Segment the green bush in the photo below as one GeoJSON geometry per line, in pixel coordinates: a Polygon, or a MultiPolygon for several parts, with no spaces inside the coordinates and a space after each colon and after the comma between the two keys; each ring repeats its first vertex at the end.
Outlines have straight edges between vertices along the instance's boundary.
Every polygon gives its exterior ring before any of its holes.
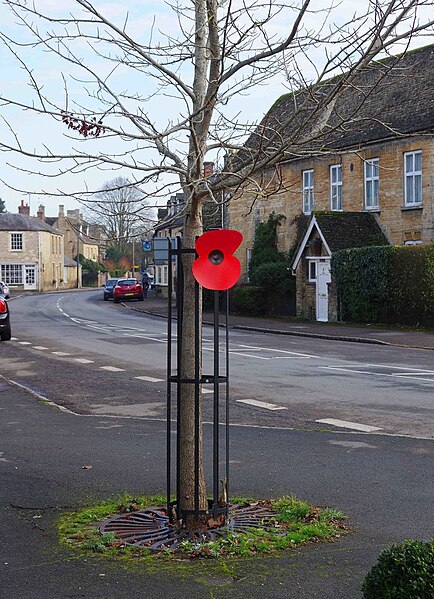
{"type": "Polygon", "coordinates": [[[285,218],[283,215],[276,215],[274,212],[269,215],[268,221],[258,224],[255,231],[255,238],[249,266],[249,278],[253,283],[256,269],[264,264],[273,262],[285,262],[285,255],[277,249],[277,227],[282,223],[285,218]]]}
{"type": "Polygon", "coordinates": [[[243,314],[254,316],[261,315],[267,313],[267,304],[262,287],[254,286],[240,286],[235,289],[233,301],[234,305],[234,310],[243,314]]]}
{"type": "Polygon", "coordinates": [[[377,246],[344,250],[334,253],[332,259],[332,275],[336,283],[338,298],[338,317],[342,320],[351,320],[357,322],[371,322],[434,327],[434,244],[415,246],[377,246]]]}
{"type": "Polygon", "coordinates": [[[434,599],[434,540],[426,543],[418,541],[407,540],[403,543],[396,544],[385,550],[380,554],[378,561],[367,575],[362,587],[364,599],[434,599]]]}

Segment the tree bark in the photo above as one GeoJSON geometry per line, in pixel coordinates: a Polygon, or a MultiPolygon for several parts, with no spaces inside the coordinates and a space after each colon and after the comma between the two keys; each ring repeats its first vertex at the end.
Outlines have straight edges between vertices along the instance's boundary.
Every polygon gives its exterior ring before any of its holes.
{"type": "MultiPolygon", "coordinates": [[[[179,500],[181,511],[186,510],[191,513],[194,509],[195,489],[195,396],[194,385],[185,384],[181,386],[180,409],[179,415],[180,421],[180,495],[179,500]]],[[[192,273],[192,265],[195,258],[194,254],[185,254],[183,258],[184,280],[184,304],[182,308],[183,319],[182,323],[183,333],[183,341],[180,366],[179,364],[181,379],[195,379],[195,346],[193,337],[195,328],[195,308],[193,300],[195,296],[195,280],[192,273]]],[[[202,212],[200,203],[192,202],[195,207],[188,217],[188,221],[184,229],[183,248],[194,248],[196,238],[202,234],[202,212]]],[[[199,410],[197,416],[199,424],[198,455],[199,469],[198,473],[199,491],[199,510],[206,510],[208,506],[203,465],[202,399],[200,394],[199,399],[199,410]]],[[[191,514],[184,523],[190,530],[199,529],[203,526],[206,518],[202,517],[196,518],[191,514]]],[[[201,294],[199,294],[199,323],[202,323],[202,305],[201,294]]],[[[202,358],[200,349],[199,362],[199,377],[202,373],[202,358]]],[[[199,346],[201,349],[201,330],[200,332],[199,346]]]]}

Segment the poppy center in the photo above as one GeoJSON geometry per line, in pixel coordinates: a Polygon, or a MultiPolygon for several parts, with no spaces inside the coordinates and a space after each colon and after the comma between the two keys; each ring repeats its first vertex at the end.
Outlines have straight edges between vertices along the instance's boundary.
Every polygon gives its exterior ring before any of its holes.
{"type": "Polygon", "coordinates": [[[208,258],[209,262],[213,265],[219,265],[223,262],[224,258],[224,253],[220,250],[216,249],[214,250],[213,250],[209,253],[208,258]]]}

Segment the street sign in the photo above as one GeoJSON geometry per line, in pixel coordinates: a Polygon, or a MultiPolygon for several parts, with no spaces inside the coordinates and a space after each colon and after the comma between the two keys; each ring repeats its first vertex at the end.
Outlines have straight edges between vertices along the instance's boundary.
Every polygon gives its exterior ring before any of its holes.
{"type": "MultiPolygon", "coordinates": [[[[168,263],[169,259],[169,238],[165,237],[166,238],[154,238],[154,263],[160,265],[168,263]]],[[[172,249],[177,248],[177,238],[171,238],[171,243],[172,249]]],[[[173,261],[175,261],[176,256],[172,256],[173,261]]]]}
{"type": "Polygon", "coordinates": [[[152,251],[152,241],[144,240],[142,240],[142,248],[144,252],[151,251],[152,251]]]}

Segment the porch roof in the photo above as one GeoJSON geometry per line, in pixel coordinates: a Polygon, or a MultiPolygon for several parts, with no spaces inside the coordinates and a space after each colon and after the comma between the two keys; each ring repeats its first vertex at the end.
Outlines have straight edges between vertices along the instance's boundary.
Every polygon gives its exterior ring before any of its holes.
{"type": "Polygon", "coordinates": [[[307,227],[306,232],[298,248],[292,266],[292,270],[296,269],[304,251],[308,241],[314,228],[316,229],[329,256],[333,253],[340,250],[345,249],[378,245],[390,245],[373,213],[364,212],[314,212],[307,227]]]}

